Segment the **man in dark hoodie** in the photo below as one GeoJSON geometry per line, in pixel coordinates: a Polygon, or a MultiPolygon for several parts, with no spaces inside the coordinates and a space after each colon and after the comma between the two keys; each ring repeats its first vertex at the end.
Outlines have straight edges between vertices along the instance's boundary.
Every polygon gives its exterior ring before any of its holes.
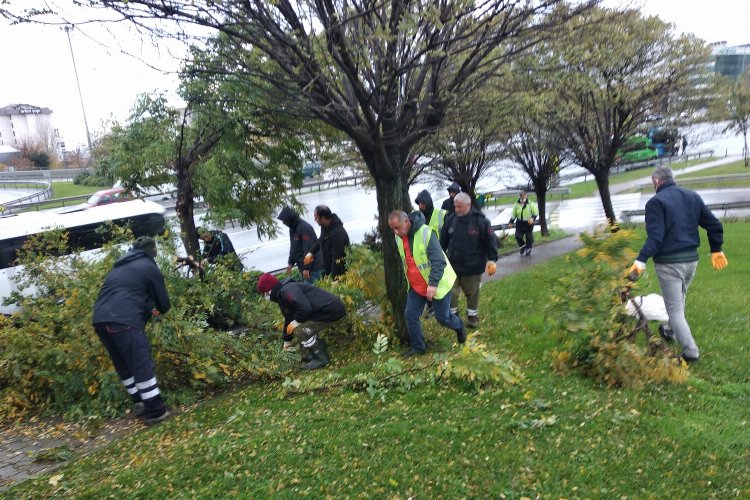
{"type": "Polygon", "coordinates": [[[290,246],[288,261],[288,265],[286,269],[288,275],[291,271],[292,267],[296,265],[302,274],[305,283],[313,283],[320,277],[322,265],[322,258],[319,252],[316,254],[314,260],[308,264],[304,263],[305,254],[310,253],[317,240],[317,236],[311,225],[305,221],[291,208],[287,206],[282,209],[277,218],[285,225],[289,228],[290,246]]]}
{"type": "Polygon", "coordinates": [[[441,208],[447,212],[448,215],[454,212],[454,198],[461,190],[460,186],[454,181],[447,189],[449,197],[443,201],[441,208]]]}
{"type": "Polygon", "coordinates": [[[410,349],[403,355],[410,356],[426,353],[426,347],[422,332],[421,315],[428,301],[432,302],[435,318],[439,323],[452,329],[456,332],[458,343],[466,342],[466,331],[462,320],[450,311],[450,294],[456,275],[440,246],[438,238],[430,228],[424,224],[424,216],[418,210],[409,215],[402,211],[396,210],[390,213],[388,219],[389,227],[394,231],[395,239],[404,267],[405,275],[409,286],[405,311],[405,320],[409,335],[410,349]]]}
{"type": "Polygon", "coordinates": [[[324,205],[320,205],[315,208],[314,213],[315,220],[321,228],[321,236],[305,256],[304,265],[312,264],[316,253],[322,254],[322,276],[330,276],[334,280],[346,272],[345,254],[350,242],[348,235],[341,221],[337,215],[332,213],[329,207],[324,205]]]}
{"type": "Polygon", "coordinates": [[[479,324],[478,311],[480,288],[482,274],[486,272],[490,276],[495,274],[498,257],[497,248],[498,244],[490,222],[484,214],[472,205],[470,196],[465,193],[460,193],[454,198],[455,212],[448,216],[440,237],[441,245],[457,275],[452,291],[451,312],[457,315],[460,296],[462,289],[467,299],[468,328],[477,328],[479,324]]]}
{"type": "Polygon", "coordinates": [[[326,291],[309,284],[294,282],[288,279],[280,281],[273,275],[269,273],[265,273],[259,277],[257,288],[259,292],[270,300],[277,303],[284,317],[284,351],[292,347],[292,340],[295,334],[300,344],[303,353],[301,361],[310,361],[302,369],[312,370],[324,367],[330,362],[324,341],[318,338],[320,331],[330,326],[346,316],[346,310],[341,300],[336,296],[326,291]]]}
{"type": "Polygon", "coordinates": [[[423,190],[416,197],[415,202],[418,206],[420,211],[423,215],[426,223],[433,231],[439,237],[441,231],[447,214],[446,210],[440,209],[435,209],[433,203],[431,196],[427,190],[423,190]]]}
{"type": "Polygon", "coordinates": [[[219,230],[211,230],[201,227],[196,228],[199,237],[204,243],[201,259],[210,264],[216,263],[217,259],[222,260],[226,259],[232,266],[238,270],[242,270],[243,266],[237,255],[232,243],[227,234],[219,230]]]}
{"type": "Polygon", "coordinates": [[[134,413],[143,418],[148,425],[163,421],[171,415],[162,398],[154,373],[154,363],[145,329],[146,322],[152,316],[166,313],[171,307],[163,276],[153,259],[158,255],[155,242],[152,237],[142,236],[135,240],[131,249],[116,261],[111,271],[107,274],[94,306],[92,323],[135,407],[134,413]]]}

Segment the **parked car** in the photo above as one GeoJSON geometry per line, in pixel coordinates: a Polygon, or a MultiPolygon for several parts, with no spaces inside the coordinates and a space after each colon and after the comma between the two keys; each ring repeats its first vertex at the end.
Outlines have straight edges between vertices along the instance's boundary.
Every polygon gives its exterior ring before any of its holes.
{"type": "Polygon", "coordinates": [[[134,198],[127,194],[124,188],[111,188],[109,189],[101,190],[96,192],[89,197],[85,203],[67,207],[64,207],[55,211],[57,213],[63,214],[86,210],[91,208],[121,202],[130,201],[134,198]]]}

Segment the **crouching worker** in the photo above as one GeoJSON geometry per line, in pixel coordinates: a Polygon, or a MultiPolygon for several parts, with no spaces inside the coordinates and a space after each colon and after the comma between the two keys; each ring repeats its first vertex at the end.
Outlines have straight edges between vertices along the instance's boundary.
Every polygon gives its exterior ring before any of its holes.
{"type": "Polygon", "coordinates": [[[150,316],[166,313],[171,307],[163,276],[153,259],[158,255],[154,238],[142,236],[136,239],[131,249],[117,260],[105,279],[94,306],[92,323],[99,338],[107,351],[120,378],[134,404],[134,413],[143,418],[148,425],[163,421],[171,415],[162,398],[154,373],[154,363],[149,342],[145,330],[145,325],[150,316]]]}
{"type": "Polygon", "coordinates": [[[284,325],[283,348],[287,351],[292,345],[292,340],[295,335],[300,344],[302,353],[302,361],[308,362],[303,368],[307,370],[313,370],[326,366],[329,361],[325,344],[319,337],[320,332],[346,316],[346,310],[341,300],[335,295],[307,283],[294,282],[289,279],[279,281],[273,274],[265,273],[259,277],[257,288],[259,292],[270,300],[277,303],[284,317],[284,325]]]}

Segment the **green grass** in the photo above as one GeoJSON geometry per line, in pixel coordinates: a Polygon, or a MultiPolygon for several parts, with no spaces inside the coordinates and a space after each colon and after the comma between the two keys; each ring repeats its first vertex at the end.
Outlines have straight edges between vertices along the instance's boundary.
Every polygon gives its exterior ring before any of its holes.
{"type": "MultiPolygon", "coordinates": [[[[478,394],[453,386],[429,385],[387,394],[384,403],[363,393],[331,392],[282,398],[280,384],[254,384],[195,407],[172,420],[130,436],[62,468],[5,492],[8,498],[73,497],[155,498],[172,497],[268,497],[481,498],[721,498],[750,496],[750,380],[747,283],[750,270],[750,223],[725,224],[727,269],[719,273],[710,268],[706,241],[701,246],[702,259],[687,301],[687,315],[702,353],[701,363],[690,367],[691,376],[685,385],[650,386],[641,390],[604,388],[578,376],[561,377],[550,370],[550,350],[557,345],[547,332],[549,322],[543,311],[551,286],[567,265],[561,257],[482,287],[480,339],[513,357],[526,376],[516,388],[491,390],[478,394]]],[[[333,373],[353,373],[374,361],[368,350],[343,338],[331,338],[332,367],[313,373],[293,373],[294,378],[323,380],[333,373]]],[[[426,335],[442,349],[452,349],[453,332],[426,321],[426,335]]],[[[651,262],[639,285],[644,293],[658,288],[651,262]]]]}
{"type": "Polygon", "coordinates": [[[52,182],[52,197],[45,202],[38,205],[34,208],[29,210],[43,210],[65,206],[76,205],[74,204],[83,203],[86,199],[82,199],[75,201],[69,201],[65,202],[57,201],[61,198],[65,198],[92,194],[97,191],[108,188],[110,186],[87,186],[77,185],[70,181],[64,182],[52,182]]]}
{"type": "MultiPolygon", "coordinates": [[[[683,177],[677,177],[675,182],[679,185],[683,181],[690,179],[697,179],[721,175],[738,174],[750,174],[750,168],[744,166],[744,161],[739,161],[690,173],[690,174],[683,177]]],[[[686,183],[685,187],[690,189],[721,188],[737,188],[750,186],[750,179],[737,179],[721,181],[715,180],[702,183],[686,183]]],[[[654,192],[653,186],[649,183],[645,183],[642,188],[634,188],[624,192],[654,192]]]]}

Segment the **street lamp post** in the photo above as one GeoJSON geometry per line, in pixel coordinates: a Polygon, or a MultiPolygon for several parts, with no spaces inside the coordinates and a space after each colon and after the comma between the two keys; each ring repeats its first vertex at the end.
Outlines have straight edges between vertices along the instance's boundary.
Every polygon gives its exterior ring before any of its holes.
{"type": "Polygon", "coordinates": [[[77,68],[71,42],[70,36],[70,32],[74,29],[74,25],[68,25],[63,27],[63,30],[66,32],[69,44],[74,70],[83,116],[86,134],[87,138],[87,142],[89,154],[91,154],[92,145],[85,110],[77,68]]]}

